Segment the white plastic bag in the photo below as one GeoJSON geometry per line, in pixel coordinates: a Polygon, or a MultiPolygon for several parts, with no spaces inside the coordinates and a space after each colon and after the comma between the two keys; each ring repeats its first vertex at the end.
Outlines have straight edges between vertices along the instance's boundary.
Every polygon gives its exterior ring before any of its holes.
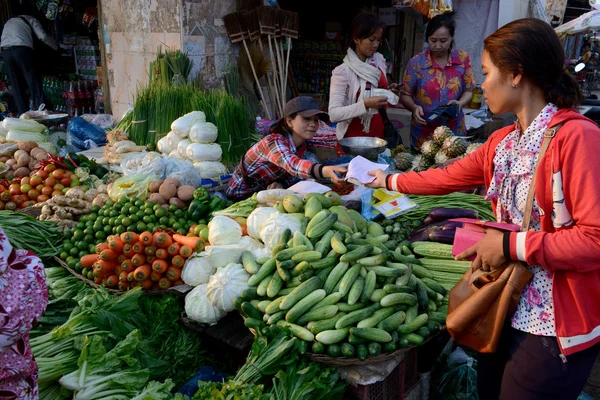
{"type": "Polygon", "coordinates": [[[156,152],[144,152],[140,153],[133,153],[127,156],[121,161],[121,165],[124,175],[143,174],[150,174],[159,177],[156,179],[165,179],[165,161],[161,154],[156,152]]]}
{"type": "Polygon", "coordinates": [[[208,223],[209,235],[209,243],[212,245],[230,245],[239,243],[242,236],[242,228],[236,221],[228,217],[222,216],[216,216],[208,223]]]}
{"type": "Polygon", "coordinates": [[[207,288],[207,284],[203,284],[198,286],[186,295],[185,300],[185,312],[189,318],[197,322],[212,325],[216,324],[226,313],[226,312],[214,306],[207,296],[208,289],[207,288]]]}
{"type": "Polygon", "coordinates": [[[230,263],[226,267],[218,269],[214,275],[212,275],[207,286],[207,297],[215,307],[226,312],[234,311],[234,301],[248,286],[249,275],[245,270],[241,264],[230,263]]]}
{"type": "Polygon", "coordinates": [[[179,180],[183,186],[189,186],[198,187],[202,184],[202,179],[190,161],[176,158],[170,158],[165,161],[165,178],[175,178],[179,180]]]}

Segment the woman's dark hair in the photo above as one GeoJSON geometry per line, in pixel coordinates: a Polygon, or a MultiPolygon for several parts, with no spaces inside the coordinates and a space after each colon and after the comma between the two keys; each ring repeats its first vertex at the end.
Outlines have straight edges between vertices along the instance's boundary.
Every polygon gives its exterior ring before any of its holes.
{"type": "Polygon", "coordinates": [[[385,23],[379,20],[377,16],[373,14],[369,13],[363,13],[358,15],[353,19],[351,27],[351,35],[349,45],[354,51],[356,48],[355,39],[365,39],[369,37],[375,33],[379,29],[385,29],[385,23]]]}
{"type": "MultiPolygon", "coordinates": [[[[289,127],[286,121],[288,117],[285,117],[280,120],[274,124],[269,128],[269,133],[289,134],[290,136],[293,132],[292,129],[289,127]]],[[[288,116],[292,119],[295,119],[298,114],[297,113],[293,113],[288,116]]]]}
{"type": "Polygon", "coordinates": [[[449,32],[451,37],[454,37],[455,33],[456,26],[455,22],[449,14],[443,14],[434,17],[428,22],[425,35],[426,41],[428,41],[430,36],[439,29],[443,27],[447,28],[449,32]]]}
{"type": "Polygon", "coordinates": [[[553,103],[559,108],[570,108],[580,105],[582,101],[580,88],[574,77],[566,70],[564,51],[558,36],[549,24],[538,19],[528,18],[514,21],[505,25],[484,40],[485,49],[489,54],[492,61],[503,74],[521,75],[543,90],[546,100],[553,103]]]}

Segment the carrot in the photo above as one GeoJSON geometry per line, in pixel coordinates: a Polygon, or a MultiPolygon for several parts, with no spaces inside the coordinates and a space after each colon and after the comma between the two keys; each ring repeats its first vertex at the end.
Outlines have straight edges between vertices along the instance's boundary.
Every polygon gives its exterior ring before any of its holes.
{"type": "Polygon", "coordinates": [[[127,282],[127,278],[128,274],[126,271],[122,271],[119,275],[119,282],[127,282]]]}
{"type": "Polygon", "coordinates": [[[151,245],[153,240],[153,237],[151,232],[144,232],[140,235],[139,239],[141,243],[145,246],[151,245]]]}
{"type": "Polygon", "coordinates": [[[122,234],[121,233],[121,238],[124,243],[133,245],[135,243],[139,240],[139,236],[137,233],[133,232],[126,232],[122,234]]]}
{"type": "Polygon", "coordinates": [[[175,256],[179,254],[180,246],[178,243],[174,243],[168,247],[167,251],[170,256],[175,256]]]}
{"type": "Polygon", "coordinates": [[[117,260],[117,254],[113,251],[109,249],[106,249],[101,252],[99,257],[101,260],[108,261],[112,261],[117,260]]]}
{"type": "Polygon", "coordinates": [[[127,276],[127,281],[130,282],[135,282],[134,272],[132,271],[133,272],[129,272],[127,276]]]}
{"type": "Polygon", "coordinates": [[[155,232],[153,242],[156,247],[164,248],[168,248],[172,243],[172,239],[171,238],[167,233],[163,232],[155,232]]]}
{"type": "Polygon", "coordinates": [[[143,254],[144,252],[144,247],[142,243],[140,242],[136,242],[132,247],[133,252],[137,254],[143,254]]]}
{"type": "Polygon", "coordinates": [[[149,279],[151,272],[150,264],[149,266],[147,263],[136,268],[134,272],[134,276],[137,281],[143,281],[149,279]]]}
{"type": "Polygon", "coordinates": [[[123,247],[123,254],[128,258],[130,258],[135,254],[133,250],[133,246],[130,244],[125,244],[123,247]]]}
{"type": "Polygon", "coordinates": [[[120,266],[121,263],[127,259],[127,257],[123,254],[119,254],[117,258],[117,262],[120,266]]]}
{"type": "Polygon", "coordinates": [[[169,267],[166,272],[166,277],[171,281],[175,281],[180,278],[181,274],[181,268],[171,267],[169,267]]]}
{"type": "Polygon", "coordinates": [[[158,282],[162,277],[163,276],[159,273],[155,271],[152,271],[149,279],[153,282],[158,282]]]}
{"type": "Polygon", "coordinates": [[[116,275],[110,275],[106,280],[106,286],[110,288],[114,288],[117,287],[119,280],[118,276],[116,275]]]}
{"type": "Polygon", "coordinates": [[[138,267],[146,263],[146,258],[144,255],[140,254],[137,254],[133,256],[131,260],[132,264],[134,267],[138,267]]]}
{"type": "Polygon", "coordinates": [[[179,255],[184,258],[186,258],[190,257],[193,252],[192,248],[186,245],[185,245],[180,248],[179,255]]]}
{"type": "Polygon", "coordinates": [[[144,251],[147,256],[153,256],[155,253],[156,252],[156,248],[155,247],[150,245],[151,246],[146,246],[144,251]]]}
{"type": "Polygon", "coordinates": [[[179,279],[173,282],[173,286],[182,285],[186,283],[181,279],[179,279]]]}
{"type": "Polygon", "coordinates": [[[167,272],[168,265],[166,261],[162,260],[155,260],[152,264],[152,269],[158,273],[161,274],[165,273],[166,270],[167,272]]]}
{"type": "Polygon", "coordinates": [[[163,260],[167,258],[168,257],[168,253],[166,249],[162,248],[158,248],[160,249],[157,249],[155,254],[156,258],[163,260]]]}
{"type": "Polygon", "coordinates": [[[154,283],[150,280],[148,279],[141,282],[140,283],[142,288],[147,290],[148,289],[152,288],[153,284],[154,283]]]}
{"type": "Polygon", "coordinates": [[[91,254],[81,257],[81,258],[80,262],[83,268],[87,268],[92,267],[94,263],[98,260],[98,255],[96,254],[91,254]]]}
{"type": "Polygon", "coordinates": [[[108,243],[101,243],[97,245],[96,244],[95,250],[97,254],[99,254],[104,250],[105,250],[109,248],[108,243]]]}
{"type": "Polygon", "coordinates": [[[109,247],[113,251],[118,254],[122,252],[123,247],[125,243],[123,241],[119,236],[114,236],[113,235],[112,240],[108,241],[109,247]]]}
{"type": "Polygon", "coordinates": [[[98,272],[100,276],[105,276],[111,274],[116,266],[114,262],[102,260],[98,260],[93,266],[94,272],[98,272]]]}
{"type": "Polygon", "coordinates": [[[185,261],[180,255],[173,257],[171,261],[172,265],[175,267],[181,268],[184,265],[185,261]]]}
{"type": "Polygon", "coordinates": [[[126,259],[128,260],[124,260],[121,264],[121,267],[122,271],[129,272],[133,270],[133,265],[131,261],[131,260],[126,259]]]}
{"type": "Polygon", "coordinates": [[[171,282],[170,280],[166,278],[163,278],[159,280],[158,285],[160,289],[167,289],[171,286],[171,282]]]}
{"type": "Polygon", "coordinates": [[[204,250],[205,244],[201,237],[189,237],[178,234],[174,234],[173,239],[178,243],[183,246],[187,246],[197,252],[200,252],[204,250]]]}
{"type": "Polygon", "coordinates": [[[129,290],[129,283],[127,282],[119,282],[118,287],[118,289],[122,291],[126,291],[129,290]]]}
{"type": "Polygon", "coordinates": [[[114,274],[119,275],[122,271],[122,269],[120,265],[117,265],[114,270],[114,274]]]}

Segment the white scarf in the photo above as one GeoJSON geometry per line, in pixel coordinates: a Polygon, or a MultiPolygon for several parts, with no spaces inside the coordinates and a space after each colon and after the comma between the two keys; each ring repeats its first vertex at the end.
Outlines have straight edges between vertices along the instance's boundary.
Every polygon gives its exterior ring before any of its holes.
{"type": "MultiPolygon", "coordinates": [[[[371,65],[368,58],[365,62],[360,60],[353,49],[348,48],[347,54],[344,59],[344,63],[359,77],[360,83],[360,93],[356,102],[364,101],[364,99],[371,96],[371,92],[367,93],[366,86],[367,82],[371,83],[373,88],[377,88],[381,77],[381,71],[376,67],[371,65]]],[[[359,117],[364,127],[363,132],[369,133],[372,116],[378,113],[378,111],[374,109],[367,109],[367,113],[359,117]]]]}

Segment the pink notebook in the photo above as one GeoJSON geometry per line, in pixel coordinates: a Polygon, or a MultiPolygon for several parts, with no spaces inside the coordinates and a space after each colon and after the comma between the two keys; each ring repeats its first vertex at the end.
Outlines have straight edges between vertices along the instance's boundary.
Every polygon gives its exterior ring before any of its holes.
{"type": "MultiPolygon", "coordinates": [[[[453,256],[455,256],[479,242],[484,237],[485,233],[484,232],[485,228],[494,228],[503,231],[514,232],[518,232],[522,229],[518,225],[493,222],[466,218],[461,218],[449,220],[453,222],[459,222],[463,224],[461,228],[457,228],[452,251],[453,256]]],[[[471,260],[475,260],[474,256],[468,259],[471,260]]]]}

